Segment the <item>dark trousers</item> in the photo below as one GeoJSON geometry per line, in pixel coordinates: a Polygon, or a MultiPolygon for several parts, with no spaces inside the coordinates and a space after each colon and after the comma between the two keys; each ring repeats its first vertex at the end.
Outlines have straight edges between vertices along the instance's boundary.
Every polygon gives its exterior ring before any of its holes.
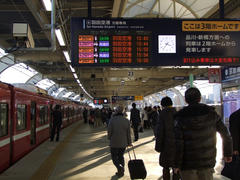
{"type": "Polygon", "coordinates": [[[125,170],[124,169],[124,164],[125,166],[124,157],[124,153],[126,148],[111,148],[111,156],[113,163],[116,167],[118,171],[121,169],[125,170]]]}
{"type": "MultiPolygon", "coordinates": [[[[163,167],[163,180],[170,180],[171,179],[170,176],[170,168],[167,168],[163,167]]],[[[178,174],[176,174],[173,172],[172,179],[173,180],[179,180],[180,179],[180,175],[178,174]]],[[[173,169],[171,170],[173,171],[173,169]]]]}
{"type": "Polygon", "coordinates": [[[138,124],[133,124],[133,127],[135,140],[136,142],[139,138],[138,131],[138,124]]]}
{"type": "Polygon", "coordinates": [[[87,116],[82,117],[84,118],[84,123],[87,123],[87,116]]]}
{"type": "Polygon", "coordinates": [[[52,130],[51,133],[51,141],[55,140],[54,139],[56,129],[57,131],[56,134],[57,132],[56,141],[60,140],[59,139],[59,137],[61,125],[59,125],[53,124],[52,130]]]}

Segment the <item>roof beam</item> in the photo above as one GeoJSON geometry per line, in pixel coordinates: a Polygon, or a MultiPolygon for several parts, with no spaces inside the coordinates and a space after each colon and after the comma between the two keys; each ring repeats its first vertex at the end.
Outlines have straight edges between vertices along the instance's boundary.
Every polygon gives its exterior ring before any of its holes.
{"type": "MultiPolygon", "coordinates": [[[[42,29],[45,29],[45,25],[50,23],[47,16],[46,16],[45,12],[40,9],[39,7],[41,7],[39,3],[39,0],[24,0],[25,3],[30,10],[33,15],[38,23],[42,29]]],[[[46,31],[44,32],[46,36],[50,43],[51,41],[51,36],[50,31],[46,31]]]]}
{"type": "Polygon", "coordinates": [[[26,12],[31,11],[25,6],[27,5],[17,5],[13,6],[12,4],[7,4],[9,5],[3,4],[5,5],[1,5],[0,8],[0,12],[10,12],[8,13],[12,12],[16,12],[18,8],[20,10],[22,11],[20,12],[26,12]]]}
{"type": "Polygon", "coordinates": [[[27,53],[21,52],[16,52],[15,55],[16,60],[22,61],[23,62],[31,60],[32,61],[38,61],[36,62],[43,61],[50,61],[55,62],[59,61],[64,62],[65,60],[65,59],[61,53],[59,52],[51,52],[47,51],[49,52],[40,51],[42,52],[38,51],[28,51],[27,53]]]}

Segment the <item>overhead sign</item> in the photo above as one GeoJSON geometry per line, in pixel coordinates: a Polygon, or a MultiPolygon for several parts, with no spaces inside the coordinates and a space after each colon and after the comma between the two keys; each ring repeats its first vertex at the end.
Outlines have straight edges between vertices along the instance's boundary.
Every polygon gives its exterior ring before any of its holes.
{"type": "Polygon", "coordinates": [[[93,101],[94,104],[97,105],[105,104],[109,104],[109,102],[107,98],[94,98],[93,101]]]}
{"type": "Polygon", "coordinates": [[[168,19],[126,19],[122,18],[104,19],[90,19],[74,17],[71,20],[71,58],[73,66],[142,66],[197,65],[227,65],[240,64],[240,36],[240,21],[234,20],[190,20],[168,19]]]}
{"type": "Polygon", "coordinates": [[[221,68],[210,68],[209,67],[208,72],[209,83],[221,83],[221,68]]]}
{"type": "Polygon", "coordinates": [[[227,67],[223,68],[221,73],[222,75],[222,81],[225,82],[233,80],[240,79],[240,66],[237,66],[233,67],[227,67]]]}
{"type": "Polygon", "coordinates": [[[179,80],[180,81],[185,80],[189,80],[189,76],[175,76],[171,79],[175,80],[179,80]]]}
{"type": "Polygon", "coordinates": [[[112,101],[122,101],[129,100],[134,101],[134,96],[112,96],[112,101]]]}
{"type": "Polygon", "coordinates": [[[143,96],[136,96],[134,97],[135,101],[138,101],[143,100],[143,96]]]}

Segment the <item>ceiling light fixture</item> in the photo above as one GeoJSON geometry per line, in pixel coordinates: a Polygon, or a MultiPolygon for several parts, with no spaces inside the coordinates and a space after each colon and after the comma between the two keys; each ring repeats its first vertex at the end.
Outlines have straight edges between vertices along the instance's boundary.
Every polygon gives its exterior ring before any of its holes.
{"type": "Polygon", "coordinates": [[[8,54],[6,53],[5,52],[1,47],[0,49],[0,58],[6,55],[8,54]]]}
{"type": "Polygon", "coordinates": [[[56,35],[59,43],[61,47],[62,46],[65,46],[65,42],[63,38],[63,36],[61,30],[62,29],[56,29],[55,32],[56,35]]]}
{"type": "Polygon", "coordinates": [[[73,76],[76,78],[74,79],[78,79],[78,77],[76,73],[73,73],[73,76]]]}
{"type": "Polygon", "coordinates": [[[63,51],[65,58],[67,62],[71,63],[70,57],[68,51],[63,51]]]}
{"type": "Polygon", "coordinates": [[[75,69],[70,65],[69,66],[70,68],[73,73],[75,73],[75,69]]]}
{"type": "Polygon", "coordinates": [[[52,5],[51,0],[42,0],[45,8],[47,11],[51,11],[52,9],[52,5]]]}

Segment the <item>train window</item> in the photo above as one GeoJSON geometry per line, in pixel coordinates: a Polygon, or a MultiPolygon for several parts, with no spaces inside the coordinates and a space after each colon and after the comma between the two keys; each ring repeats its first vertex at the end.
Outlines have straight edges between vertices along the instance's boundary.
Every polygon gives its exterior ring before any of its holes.
{"type": "Polygon", "coordinates": [[[43,124],[44,124],[48,122],[48,107],[46,106],[40,106],[40,122],[38,123],[43,124]]]}
{"type": "Polygon", "coordinates": [[[0,137],[4,136],[8,134],[8,105],[6,104],[0,104],[0,137]]]}
{"type": "Polygon", "coordinates": [[[16,129],[19,130],[27,129],[26,128],[27,123],[26,119],[27,115],[26,117],[27,113],[27,106],[22,104],[18,104],[17,107],[17,125],[16,129]]]}

